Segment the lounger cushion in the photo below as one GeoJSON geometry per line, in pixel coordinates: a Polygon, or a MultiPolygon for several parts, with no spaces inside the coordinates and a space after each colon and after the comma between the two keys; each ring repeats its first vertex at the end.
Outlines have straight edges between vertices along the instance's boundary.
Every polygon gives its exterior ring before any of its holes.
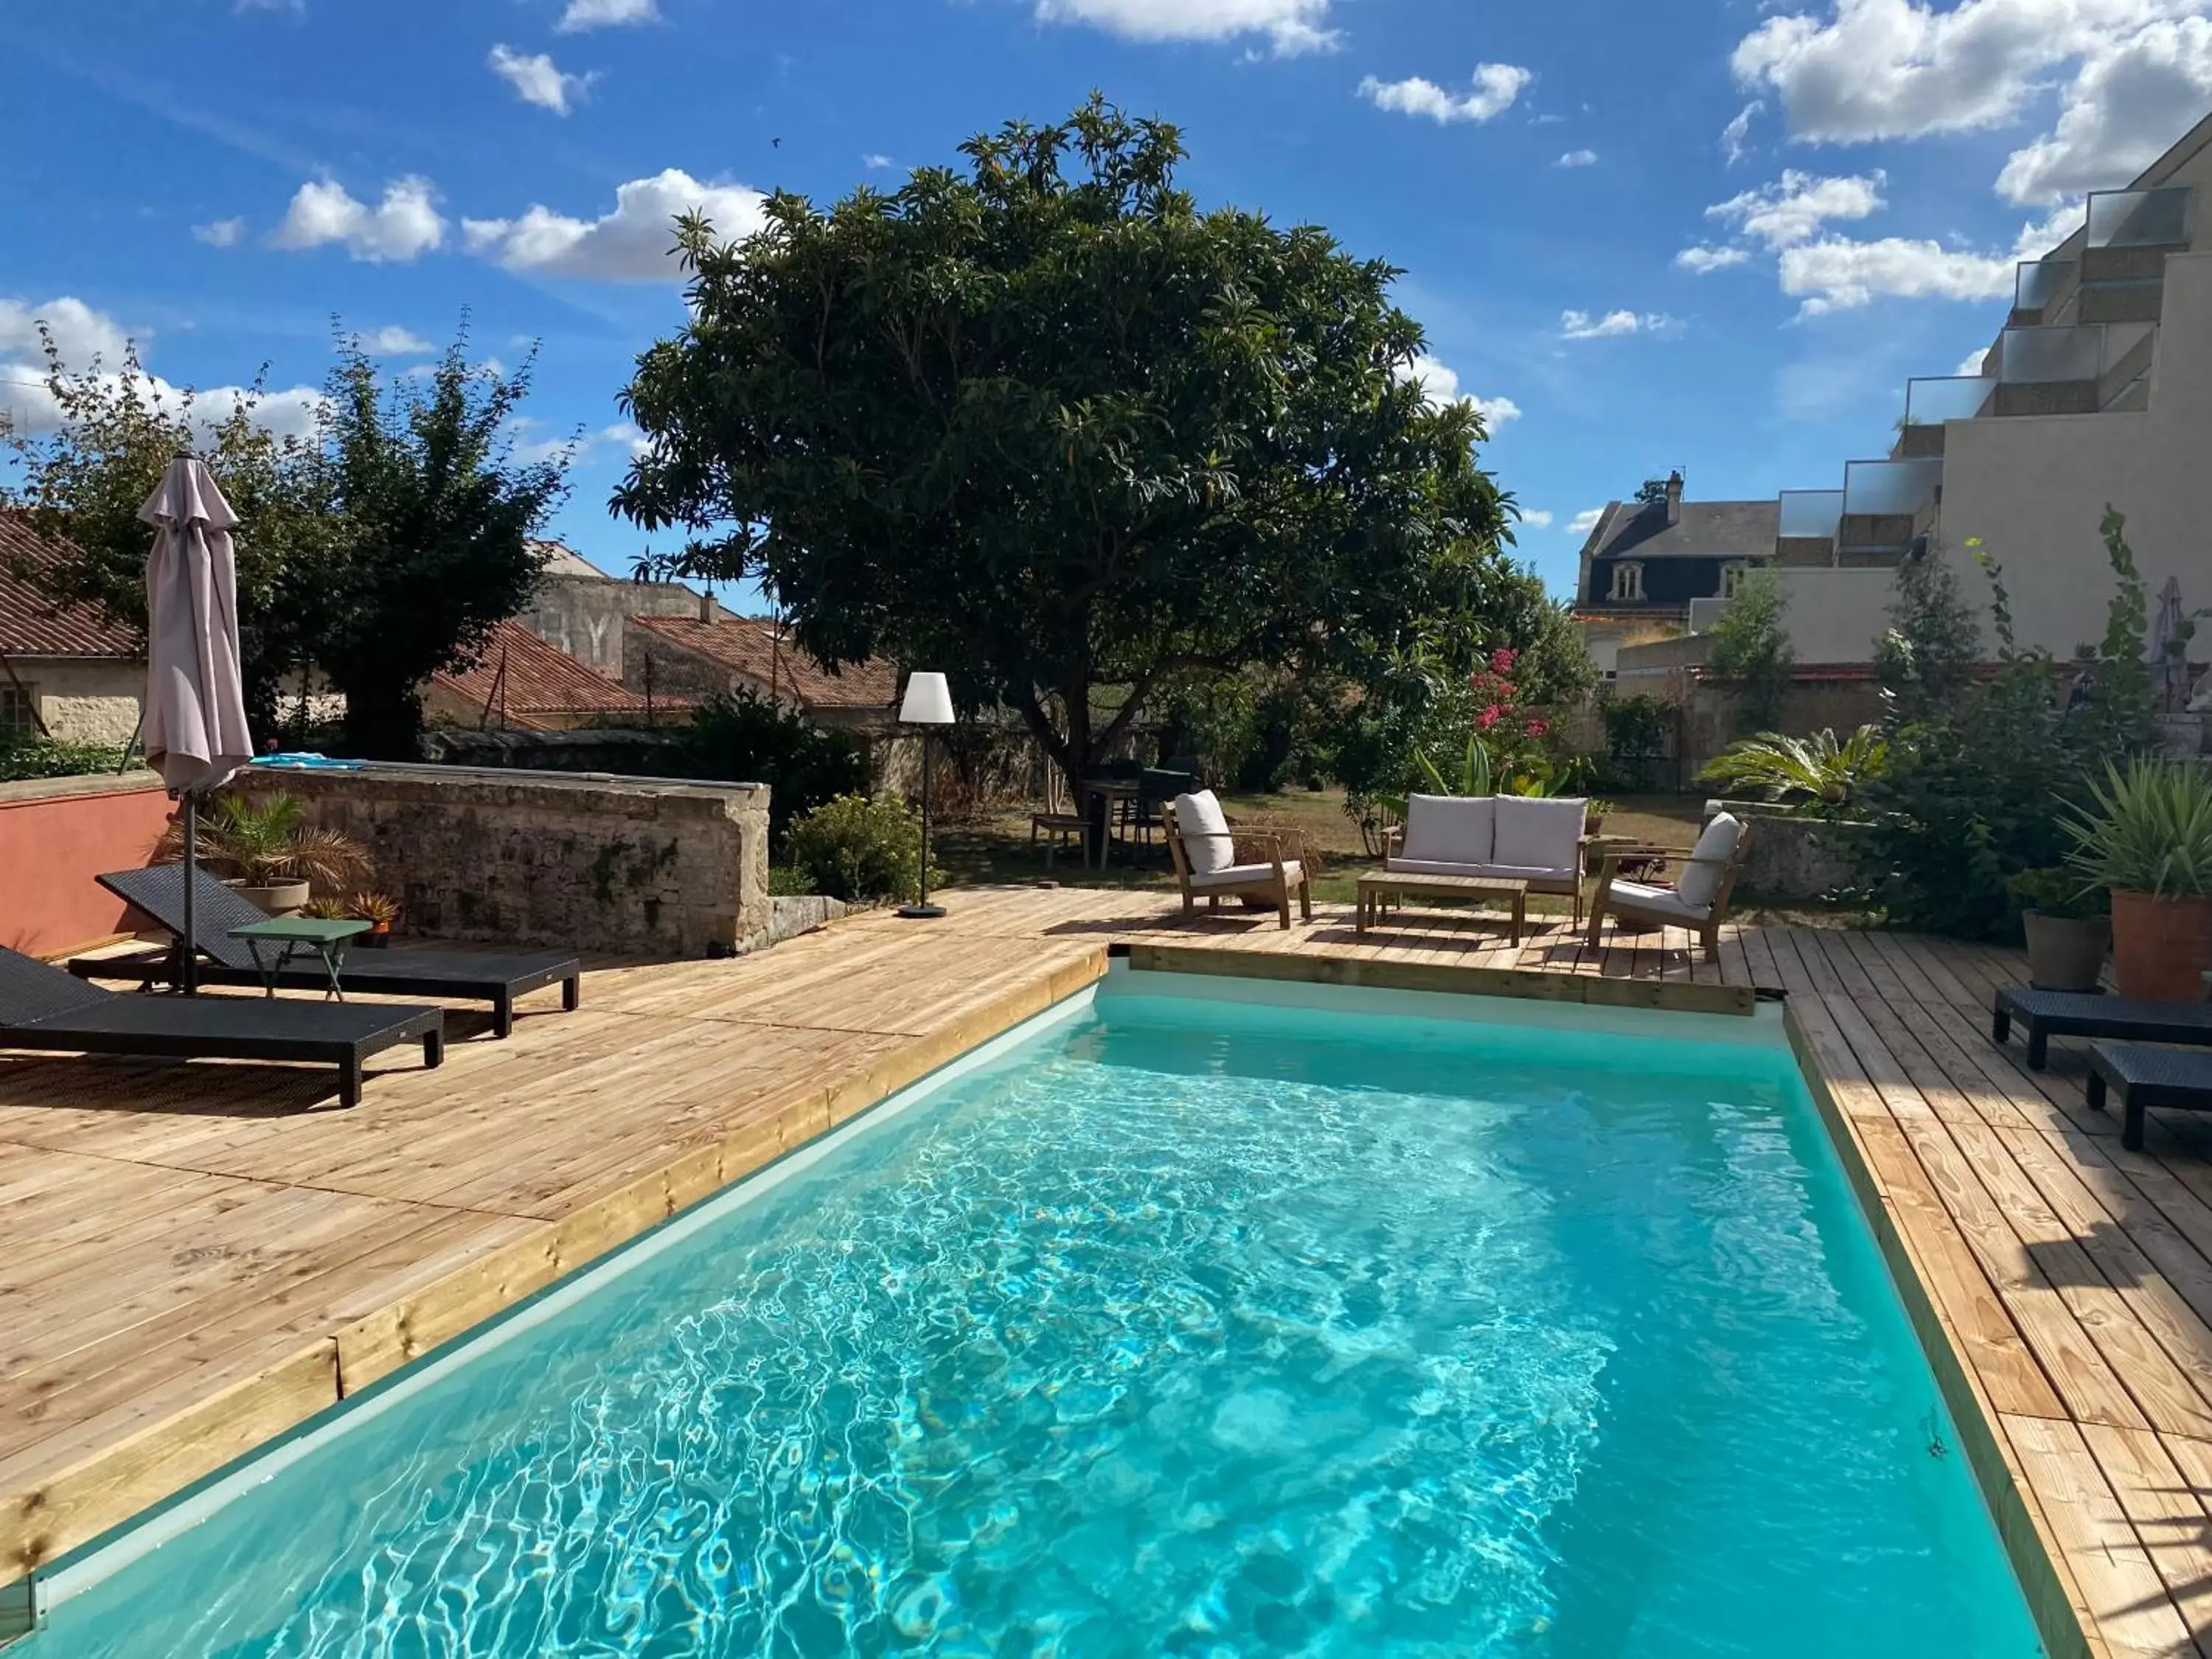
{"type": "Polygon", "coordinates": [[[1577,866],[1588,802],[1579,798],[1537,799],[1501,795],[1496,801],[1496,839],[1492,861],[1498,866],[1533,867],[1563,873],[1571,872],[1577,866]]]}
{"type": "Polygon", "coordinates": [[[1175,804],[1176,823],[1187,860],[1194,877],[1229,869],[1234,859],[1232,841],[1224,811],[1213,792],[1210,789],[1177,795],[1175,804]]]}
{"type": "Polygon", "coordinates": [[[1615,878],[1608,888],[1608,908],[1617,904],[1693,923],[1704,923],[1710,913],[1710,908],[1690,904],[1676,889],[1615,878]]]}
{"type": "Polygon", "coordinates": [[[1705,828],[1693,848],[1691,860],[1681,867],[1676,884],[1683,899],[1692,905],[1708,909],[1718,893],[1726,862],[1734,854],[1742,830],[1741,822],[1725,811],[1716,814],[1705,828]]]}
{"type": "Polygon", "coordinates": [[[1477,866],[1488,864],[1492,859],[1496,797],[1451,797],[1415,794],[1407,799],[1404,839],[1401,856],[1390,860],[1390,868],[1409,868],[1407,860],[1477,866]]]}
{"type": "MultiPolygon", "coordinates": [[[[1273,863],[1231,865],[1204,874],[1194,872],[1188,884],[1193,890],[1230,888],[1262,884],[1272,885],[1276,873],[1273,863]]],[[[1282,866],[1286,888],[1295,890],[1303,882],[1302,866],[1297,860],[1285,860],[1282,866]]]]}

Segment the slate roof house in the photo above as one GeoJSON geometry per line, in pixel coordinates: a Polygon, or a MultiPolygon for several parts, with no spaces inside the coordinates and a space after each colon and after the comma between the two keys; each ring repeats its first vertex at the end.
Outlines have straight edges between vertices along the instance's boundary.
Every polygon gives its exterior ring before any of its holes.
{"type": "Polygon", "coordinates": [[[1666,480],[1663,495],[1649,502],[1613,501],[1602,510],[1582,550],[1573,611],[1601,674],[1613,677],[1620,648],[1690,631],[1709,620],[1697,602],[1726,600],[1746,571],[1771,562],[1775,556],[1778,508],[1776,500],[1700,501],[1684,500],[1679,471],[1666,480]]]}

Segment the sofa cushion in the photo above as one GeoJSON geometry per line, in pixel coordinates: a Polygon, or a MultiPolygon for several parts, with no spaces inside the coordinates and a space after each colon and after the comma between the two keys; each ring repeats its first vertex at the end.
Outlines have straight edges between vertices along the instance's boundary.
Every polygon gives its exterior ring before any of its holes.
{"type": "Polygon", "coordinates": [[[1571,872],[1577,867],[1588,802],[1579,798],[1542,799],[1503,796],[1497,798],[1495,847],[1492,860],[1495,864],[1571,872]]]}
{"type": "Polygon", "coordinates": [[[1390,873],[1427,874],[1494,879],[1521,879],[1534,883],[1571,884],[1576,878],[1572,870],[1552,870],[1531,866],[1463,863],[1454,861],[1393,858],[1388,866],[1390,873]]]}
{"type": "Polygon", "coordinates": [[[1686,902],[1676,889],[1615,878],[1608,889],[1609,902],[1623,903],[1640,911],[1675,918],[1686,922],[1703,922],[1710,908],[1695,906],[1686,902]]]}
{"type": "MultiPolygon", "coordinates": [[[[1263,883],[1272,886],[1275,871],[1273,863],[1232,865],[1203,874],[1193,873],[1188,884],[1193,890],[1252,885],[1263,883]]],[[[1303,881],[1303,870],[1298,860],[1285,860],[1282,866],[1286,888],[1294,892],[1303,881]]]]}
{"type": "Polygon", "coordinates": [[[1703,910],[1710,908],[1718,892],[1725,863],[1733,855],[1742,831],[1741,822],[1725,811],[1716,814],[1705,828],[1693,848],[1690,860],[1682,866],[1675,885],[1685,902],[1703,910]]]}
{"type": "Polygon", "coordinates": [[[1407,799],[1404,839],[1399,857],[1392,860],[1392,867],[1401,867],[1401,859],[1468,864],[1487,864],[1492,857],[1495,797],[1455,797],[1415,794],[1407,799]]]}
{"type": "Polygon", "coordinates": [[[1194,876],[1224,870],[1234,862],[1232,841],[1224,811],[1214,793],[1209,789],[1178,795],[1174,802],[1176,827],[1188,866],[1194,876]]]}

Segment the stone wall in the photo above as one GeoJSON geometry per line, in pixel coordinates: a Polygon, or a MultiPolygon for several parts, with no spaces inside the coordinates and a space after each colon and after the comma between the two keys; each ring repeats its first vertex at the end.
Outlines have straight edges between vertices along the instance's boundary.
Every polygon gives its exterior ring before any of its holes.
{"type": "Polygon", "coordinates": [[[1706,820],[1723,808],[1752,825],[1752,840],[1738,883],[1739,893],[1771,901],[1819,901],[1839,890],[1856,886],[1861,878],[1853,839],[1865,825],[1784,814],[1768,804],[1715,799],[1705,802],[1706,820]]]}
{"type": "Polygon", "coordinates": [[[28,688],[48,732],[58,740],[121,746],[136,731],[147,678],[144,663],[108,659],[16,659],[12,663],[15,679],[28,688]]]}
{"type": "Polygon", "coordinates": [[[374,763],[356,770],[247,770],[230,787],[252,792],[290,791],[307,802],[312,819],[355,836],[375,860],[375,884],[401,902],[401,934],[684,957],[754,947],[768,938],[768,788],[763,785],[694,783],[628,777],[374,763]]]}
{"type": "Polygon", "coordinates": [[[715,601],[682,584],[631,581],[611,578],[557,574],[543,579],[528,605],[516,618],[523,626],[569,655],[612,678],[623,678],[626,646],[625,620],[629,616],[696,617],[709,621],[728,615],[715,601]]]}

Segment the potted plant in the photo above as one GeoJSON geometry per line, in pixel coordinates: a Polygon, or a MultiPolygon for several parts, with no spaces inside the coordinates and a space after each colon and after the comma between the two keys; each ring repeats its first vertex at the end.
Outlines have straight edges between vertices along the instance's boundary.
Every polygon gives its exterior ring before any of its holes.
{"type": "MultiPolygon", "coordinates": [[[[277,792],[257,800],[236,795],[223,795],[199,823],[198,846],[200,857],[233,871],[229,882],[242,896],[274,917],[298,914],[308,902],[313,883],[337,884],[366,872],[369,860],[360,844],[342,832],[307,823],[304,803],[296,796],[277,792]]],[[[155,848],[155,862],[176,862],[183,858],[182,824],[173,821],[155,848]]]]}
{"type": "Polygon", "coordinates": [[[2111,891],[2113,969],[2119,993],[2132,999],[2202,1000],[2204,972],[2212,971],[2212,773],[2197,762],[2136,758],[2124,770],[2107,763],[2106,781],[2090,784],[2088,805],[2071,808],[2060,823],[2073,843],[2067,863],[2087,881],[2111,891]]]}
{"type": "Polygon", "coordinates": [[[361,938],[360,944],[380,949],[387,944],[393,926],[400,913],[397,902],[386,894],[371,890],[355,893],[346,902],[346,914],[352,918],[368,921],[371,925],[369,933],[361,938]]]}
{"type": "Polygon", "coordinates": [[[2112,933],[2104,891],[2075,871],[2063,866],[2027,870],[2010,878],[2006,885],[2021,906],[2032,985],[2041,989],[2095,992],[2112,933]]]}

